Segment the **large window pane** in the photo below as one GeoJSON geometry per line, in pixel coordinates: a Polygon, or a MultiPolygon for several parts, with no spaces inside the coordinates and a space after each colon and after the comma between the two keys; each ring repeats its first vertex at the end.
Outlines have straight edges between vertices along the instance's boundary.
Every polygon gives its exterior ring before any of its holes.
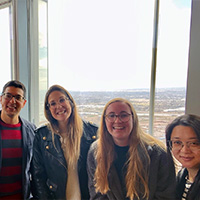
{"type": "Polygon", "coordinates": [[[3,9],[0,9],[0,28],[1,26],[0,35],[0,59],[1,63],[0,66],[1,75],[0,82],[0,93],[2,89],[2,88],[5,83],[11,79],[11,41],[10,26],[9,7],[7,7],[3,9]]]}
{"type": "Polygon", "coordinates": [[[84,119],[91,120],[98,124],[99,122],[102,109],[107,101],[114,97],[123,97],[132,101],[138,113],[144,128],[148,129],[148,113],[149,99],[150,77],[151,64],[154,0],[144,0],[140,1],[136,0],[103,0],[99,1],[89,0],[77,0],[71,1],[61,0],[57,1],[49,0],[49,74],[49,84],[60,84],[70,91],[74,97],[79,107],[79,111],[84,119]]]}
{"type": "Polygon", "coordinates": [[[39,36],[39,103],[39,112],[40,110],[39,117],[39,122],[42,123],[45,121],[44,114],[44,103],[45,91],[47,90],[48,84],[48,79],[47,81],[48,73],[48,60],[47,41],[48,43],[47,37],[48,33],[47,35],[47,2],[42,0],[39,0],[38,3],[39,13],[38,11],[38,16],[39,36]]]}
{"type": "Polygon", "coordinates": [[[179,0],[169,0],[167,1],[160,1],[159,28],[158,49],[157,66],[156,85],[155,108],[154,131],[154,135],[164,139],[164,134],[166,125],[176,117],[180,115],[184,114],[185,110],[186,86],[187,76],[188,62],[189,40],[190,27],[191,7],[191,0],[177,1],[179,0]]]}
{"type": "MultiPolygon", "coordinates": [[[[0,9],[0,28],[1,26],[0,35],[0,62],[1,60],[0,69],[1,73],[0,84],[0,94],[2,91],[3,86],[7,81],[11,80],[11,41],[10,26],[9,7],[5,7],[7,8],[0,9]]],[[[1,103],[0,105],[0,110],[1,108],[1,103]]]]}

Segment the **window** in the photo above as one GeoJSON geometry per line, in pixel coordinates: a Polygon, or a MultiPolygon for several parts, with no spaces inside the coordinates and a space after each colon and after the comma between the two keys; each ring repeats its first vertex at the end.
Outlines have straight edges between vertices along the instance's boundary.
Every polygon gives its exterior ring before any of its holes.
{"type": "MultiPolygon", "coordinates": [[[[154,0],[147,0],[137,1],[129,0],[125,1],[121,0],[108,0],[96,1],[90,0],[80,1],[82,0],[70,1],[60,0],[58,5],[54,0],[49,0],[48,16],[49,20],[49,85],[60,84],[70,91],[78,105],[79,111],[84,119],[99,123],[101,114],[106,102],[115,97],[123,97],[129,99],[133,104],[138,114],[143,129],[148,133],[149,113],[150,86],[152,55],[153,28],[154,16],[154,0]]],[[[166,124],[177,115],[184,113],[186,77],[188,58],[188,50],[191,2],[185,1],[170,0],[168,1],[160,1],[159,26],[156,84],[156,93],[154,129],[154,136],[163,139],[163,134],[166,124]],[[177,102],[170,104],[167,98],[171,98],[171,94],[178,95],[176,89],[181,93],[180,96],[174,96],[177,102]],[[172,72],[176,69],[177,62],[183,73],[181,77],[176,75],[177,71],[172,72]],[[172,112],[166,112],[174,108],[177,104],[179,106],[172,112]],[[177,36],[181,32],[184,38],[177,36]],[[173,89],[169,93],[169,87],[173,89]],[[185,25],[182,23],[185,19],[185,25]],[[180,24],[175,26],[176,23],[180,24]]]]}
{"type": "MultiPolygon", "coordinates": [[[[16,44],[20,44],[15,60],[20,62],[18,71],[12,70],[12,33],[10,0],[0,0],[0,24],[1,28],[0,37],[0,55],[1,63],[0,67],[4,74],[0,81],[0,88],[11,78],[20,76],[30,90],[28,95],[30,107],[27,107],[27,115],[31,112],[29,118],[38,125],[44,123],[43,103],[45,94],[48,87],[54,84],[60,84],[70,91],[77,103],[81,115],[84,119],[99,123],[102,110],[106,102],[115,97],[123,97],[129,99],[133,104],[138,114],[140,122],[144,130],[148,132],[149,117],[152,52],[154,9],[155,0],[104,0],[100,1],[86,0],[78,0],[70,1],[62,0],[58,2],[53,0],[23,1],[14,1],[16,5],[16,28],[20,33],[16,39],[16,44]],[[32,67],[25,69],[27,65],[32,67]]],[[[165,127],[171,120],[185,111],[185,98],[188,56],[190,22],[191,6],[191,0],[169,0],[160,2],[158,36],[155,103],[154,112],[154,135],[162,140],[165,127]]]]}
{"type": "MultiPolygon", "coordinates": [[[[99,123],[102,110],[106,102],[115,97],[123,97],[129,99],[133,104],[138,114],[143,129],[148,133],[150,86],[153,32],[154,10],[155,1],[126,1],[118,0],[94,1],[90,0],[82,1],[60,1],[59,6],[55,1],[49,0],[49,84],[59,84],[63,86],[71,92],[79,107],[79,111],[84,119],[99,123]]],[[[186,80],[188,59],[188,50],[190,22],[191,1],[181,1],[169,0],[171,1],[160,1],[158,46],[157,65],[155,106],[154,135],[162,140],[166,124],[176,116],[184,113],[186,80]],[[182,71],[181,76],[177,76],[177,71],[182,71]]]]}
{"type": "Polygon", "coordinates": [[[41,124],[45,121],[44,114],[44,105],[45,91],[47,90],[48,84],[48,78],[47,80],[48,74],[48,54],[47,41],[48,43],[47,34],[48,36],[47,31],[47,2],[43,0],[39,0],[38,5],[38,24],[39,30],[38,28],[39,34],[39,121],[41,124]]]}
{"type": "Polygon", "coordinates": [[[0,71],[3,72],[3,75],[1,75],[0,84],[0,93],[5,83],[11,79],[11,34],[10,29],[11,25],[10,20],[10,7],[6,7],[1,9],[1,6],[0,8],[0,25],[1,29],[0,34],[0,61],[1,59],[0,71]]]}
{"type": "Polygon", "coordinates": [[[185,113],[186,88],[187,74],[188,65],[189,45],[190,24],[191,10],[191,0],[184,1],[172,0],[174,1],[160,1],[159,28],[158,46],[157,61],[156,84],[155,102],[154,123],[154,135],[158,136],[162,140],[164,135],[166,125],[176,117],[185,113]]]}
{"type": "Polygon", "coordinates": [[[148,118],[149,96],[152,44],[154,6],[154,1],[150,0],[143,1],[123,0],[104,0],[100,1],[86,0],[67,1],[63,0],[58,3],[54,1],[48,0],[49,16],[49,85],[60,84],[70,91],[78,105],[79,111],[84,119],[93,121],[98,124],[100,119],[101,113],[106,102],[115,97],[122,97],[127,98],[132,101],[137,111],[142,123],[147,122],[146,129],[148,129],[148,118]]]}
{"type": "MultiPolygon", "coordinates": [[[[10,8],[9,3],[3,2],[0,1],[0,25],[1,29],[0,34],[0,61],[1,59],[0,71],[4,73],[3,74],[1,77],[0,82],[0,94],[2,91],[2,89],[5,83],[11,79],[11,39],[11,33],[10,26],[11,28],[10,17],[10,8]]],[[[1,103],[0,105],[0,111],[1,109],[1,103]]]]}

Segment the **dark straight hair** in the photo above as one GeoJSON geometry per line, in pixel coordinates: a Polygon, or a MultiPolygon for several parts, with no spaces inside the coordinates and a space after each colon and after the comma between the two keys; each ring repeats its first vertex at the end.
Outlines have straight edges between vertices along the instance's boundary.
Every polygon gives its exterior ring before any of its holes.
{"type": "Polygon", "coordinates": [[[24,84],[17,80],[12,80],[8,82],[4,85],[2,93],[4,93],[7,87],[14,87],[22,89],[24,93],[24,98],[26,98],[26,89],[24,85],[24,84]]]}

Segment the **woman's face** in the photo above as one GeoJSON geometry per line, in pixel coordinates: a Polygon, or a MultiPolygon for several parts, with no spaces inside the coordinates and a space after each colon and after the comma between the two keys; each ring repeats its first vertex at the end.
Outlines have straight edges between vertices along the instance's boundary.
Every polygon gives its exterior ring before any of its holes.
{"type": "Polygon", "coordinates": [[[133,128],[133,118],[132,116],[130,107],[125,103],[123,102],[114,102],[107,107],[105,114],[105,120],[107,129],[110,134],[113,138],[115,144],[119,146],[127,146],[129,143],[129,137],[131,132],[133,128]]]}
{"type": "Polygon", "coordinates": [[[172,146],[172,152],[176,159],[181,163],[183,167],[185,167],[189,169],[199,169],[200,167],[200,150],[199,141],[196,134],[192,128],[188,126],[185,126],[179,125],[174,128],[173,129],[171,136],[172,146]],[[174,148],[173,146],[174,144],[174,148]]]}
{"type": "Polygon", "coordinates": [[[54,91],[49,95],[48,99],[49,109],[53,118],[55,118],[58,122],[59,123],[63,122],[67,122],[71,114],[72,110],[70,103],[70,101],[62,92],[58,91],[54,91]]]}

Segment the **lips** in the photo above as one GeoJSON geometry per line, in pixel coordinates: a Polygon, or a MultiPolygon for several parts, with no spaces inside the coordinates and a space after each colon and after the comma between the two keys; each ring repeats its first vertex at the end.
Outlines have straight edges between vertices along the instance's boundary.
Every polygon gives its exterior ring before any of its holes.
{"type": "Polygon", "coordinates": [[[184,156],[180,156],[180,157],[182,160],[187,162],[192,160],[193,158],[194,157],[184,156]]]}
{"type": "Polygon", "coordinates": [[[61,111],[60,111],[55,114],[60,115],[61,115],[65,113],[67,111],[65,110],[61,111]]]}
{"type": "Polygon", "coordinates": [[[6,107],[10,110],[15,110],[16,108],[16,106],[15,105],[11,105],[6,107]]]}
{"type": "Polygon", "coordinates": [[[113,129],[118,130],[122,130],[126,127],[122,127],[116,126],[114,127],[113,128],[113,129]]]}

